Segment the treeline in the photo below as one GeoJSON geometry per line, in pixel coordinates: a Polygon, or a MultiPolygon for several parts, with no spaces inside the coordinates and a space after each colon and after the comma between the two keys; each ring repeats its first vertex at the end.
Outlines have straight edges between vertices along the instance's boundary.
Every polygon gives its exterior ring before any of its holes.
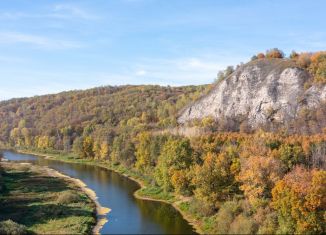
{"type": "MultiPolygon", "coordinates": [[[[261,52],[256,54],[251,57],[251,61],[255,61],[261,59],[282,59],[295,62],[296,66],[300,67],[304,69],[310,73],[312,77],[312,82],[317,83],[326,83],[326,51],[310,52],[303,52],[299,53],[293,50],[287,58],[284,52],[277,48],[273,48],[265,51],[265,53],[261,52]]],[[[218,72],[216,82],[217,82],[226,78],[234,72],[239,66],[243,65],[243,62],[235,67],[230,65],[224,70],[218,72]]]]}
{"type": "MultiPolygon", "coordinates": [[[[294,61],[300,67],[306,70],[311,74],[313,78],[313,82],[320,83],[325,83],[326,81],[326,51],[311,52],[307,52],[297,53],[296,51],[292,51],[288,58],[287,59],[294,61]]],[[[265,58],[269,59],[273,58],[277,58],[281,59],[285,58],[285,53],[277,48],[272,48],[274,49],[267,50],[266,53],[259,53],[251,58],[252,61],[259,59],[263,59],[265,58]]]]}

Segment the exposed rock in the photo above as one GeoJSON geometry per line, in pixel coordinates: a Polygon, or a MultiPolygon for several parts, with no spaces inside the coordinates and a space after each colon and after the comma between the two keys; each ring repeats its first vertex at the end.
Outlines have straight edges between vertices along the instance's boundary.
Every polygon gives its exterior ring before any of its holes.
{"type": "Polygon", "coordinates": [[[218,122],[222,120],[236,120],[239,124],[245,119],[251,128],[256,128],[272,122],[284,124],[293,121],[297,116],[301,109],[306,108],[316,108],[321,102],[326,100],[326,87],[314,85],[305,91],[304,84],[310,79],[310,75],[304,70],[296,66],[293,61],[282,59],[262,59],[243,65],[227,78],[217,83],[215,87],[205,96],[202,97],[192,104],[184,109],[180,114],[178,121],[181,125],[195,119],[202,119],[205,117],[212,117],[218,122]]]}

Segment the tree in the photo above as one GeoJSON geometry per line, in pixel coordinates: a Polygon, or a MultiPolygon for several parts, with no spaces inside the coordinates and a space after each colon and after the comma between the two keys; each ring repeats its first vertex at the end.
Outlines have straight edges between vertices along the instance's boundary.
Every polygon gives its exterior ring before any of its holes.
{"type": "Polygon", "coordinates": [[[176,170],[180,170],[189,168],[193,161],[192,153],[192,149],[190,143],[188,139],[176,139],[170,138],[164,145],[158,160],[158,164],[155,170],[155,176],[157,183],[163,187],[164,191],[170,191],[174,188],[171,182],[171,178],[173,174],[176,170]]]}
{"type": "Polygon", "coordinates": [[[32,139],[30,130],[27,128],[25,127],[21,129],[21,134],[24,140],[24,145],[27,146],[31,146],[32,144],[32,139]]]}
{"type": "Polygon", "coordinates": [[[246,159],[241,159],[241,171],[238,178],[241,184],[240,188],[244,191],[244,195],[248,198],[251,204],[255,204],[259,199],[270,198],[271,196],[271,191],[277,181],[281,179],[283,175],[284,170],[281,162],[277,159],[271,157],[253,156],[246,159]]]}
{"type": "Polygon", "coordinates": [[[94,154],[93,147],[94,142],[91,136],[88,136],[84,138],[82,145],[82,157],[85,158],[94,158],[94,154]]]}
{"type": "Polygon", "coordinates": [[[72,148],[73,152],[77,154],[78,156],[82,157],[83,155],[83,138],[81,137],[77,137],[73,142],[73,146],[72,148]]]}
{"type": "Polygon", "coordinates": [[[94,158],[96,159],[100,159],[100,155],[101,147],[98,141],[95,141],[93,144],[93,148],[94,158]]]}
{"type": "Polygon", "coordinates": [[[258,59],[257,55],[253,55],[251,58],[251,61],[257,60],[258,59]]]}
{"type": "Polygon", "coordinates": [[[202,165],[195,165],[194,172],[193,183],[195,186],[195,196],[202,204],[202,209],[205,214],[209,214],[215,211],[218,207],[220,202],[232,196],[237,191],[237,187],[232,170],[232,166],[234,162],[234,157],[232,153],[223,152],[219,154],[209,152],[204,156],[204,161],[202,165]]]}
{"type": "Polygon", "coordinates": [[[305,155],[301,146],[297,145],[289,144],[285,144],[281,145],[278,151],[278,156],[279,158],[283,163],[286,166],[287,170],[288,171],[294,167],[294,166],[299,164],[303,164],[306,162],[305,155]]]}
{"type": "Polygon", "coordinates": [[[266,53],[266,58],[284,58],[284,52],[280,50],[277,48],[272,48],[274,49],[267,50],[266,53]]]}
{"type": "Polygon", "coordinates": [[[19,128],[15,128],[11,130],[10,135],[10,139],[13,144],[13,145],[17,146],[21,146],[23,145],[23,141],[20,129],[19,128]]]}
{"type": "Polygon", "coordinates": [[[290,55],[290,59],[297,59],[299,56],[299,54],[295,51],[293,49],[290,55]]]}
{"type": "Polygon", "coordinates": [[[226,78],[227,77],[229,76],[235,71],[233,66],[227,66],[227,68],[226,68],[224,73],[226,78]]]}
{"type": "Polygon", "coordinates": [[[317,234],[322,234],[326,230],[324,214],[326,207],[325,199],[326,191],[325,185],[326,179],[326,171],[320,170],[307,170],[301,166],[297,166],[281,180],[276,184],[272,191],[272,206],[278,213],[278,219],[280,226],[279,233],[317,234]]]}
{"type": "Polygon", "coordinates": [[[171,183],[177,194],[184,195],[191,195],[192,193],[191,181],[189,173],[188,173],[189,171],[185,169],[181,169],[183,170],[175,170],[172,175],[171,179],[171,183]]]}
{"type": "Polygon", "coordinates": [[[103,141],[100,146],[100,158],[103,160],[108,158],[109,156],[109,146],[107,142],[108,141],[103,141]]]}
{"type": "Polygon", "coordinates": [[[300,67],[304,68],[308,68],[311,63],[311,53],[301,53],[297,59],[297,63],[300,67]]]}
{"type": "Polygon", "coordinates": [[[151,144],[151,137],[149,133],[147,132],[140,132],[142,133],[138,134],[137,139],[138,143],[136,147],[136,154],[135,152],[136,157],[137,161],[136,159],[135,167],[141,171],[142,172],[146,172],[144,171],[148,170],[151,165],[151,148],[150,150],[151,144]]]}
{"type": "Polygon", "coordinates": [[[263,53],[258,53],[257,56],[258,59],[264,59],[265,58],[265,54],[263,53]]]}
{"type": "Polygon", "coordinates": [[[322,82],[326,82],[326,51],[322,51],[316,53],[311,56],[311,63],[309,67],[309,71],[314,75],[314,79],[317,81],[322,82]]]}

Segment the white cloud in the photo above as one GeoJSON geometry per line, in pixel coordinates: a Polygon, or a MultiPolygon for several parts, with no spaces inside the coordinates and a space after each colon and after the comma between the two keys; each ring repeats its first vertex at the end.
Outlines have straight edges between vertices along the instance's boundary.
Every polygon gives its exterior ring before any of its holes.
{"type": "Polygon", "coordinates": [[[137,70],[135,73],[136,76],[143,76],[147,74],[147,71],[145,70],[137,70]]]}
{"type": "Polygon", "coordinates": [[[99,19],[100,17],[85,10],[80,7],[75,5],[65,4],[56,4],[58,5],[51,6],[48,12],[40,13],[34,13],[12,12],[0,12],[0,19],[14,20],[27,19],[37,19],[41,18],[58,19],[75,19],[92,20],[99,19]]]}
{"type": "Polygon", "coordinates": [[[51,16],[61,18],[79,18],[87,20],[97,19],[98,17],[85,11],[85,10],[79,7],[73,5],[65,4],[58,4],[54,6],[53,10],[54,14],[50,14],[49,16],[51,16]]]}
{"type": "MultiPolygon", "coordinates": [[[[229,59],[216,57],[212,58],[207,58],[204,56],[200,57],[196,57],[167,59],[155,59],[149,58],[140,60],[139,64],[134,65],[134,68],[139,68],[136,73],[132,73],[136,70],[131,67],[124,75],[128,76],[133,77],[134,75],[139,76],[141,75],[143,83],[152,83],[166,85],[178,85],[201,84],[213,82],[216,77],[217,71],[225,69],[229,65],[234,65],[241,62],[243,58],[233,58],[232,61],[229,59]]],[[[133,79],[136,81],[139,79],[135,78],[133,79]]]]}
{"type": "Polygon", "coordinates": [[[80,43],[71,41],[61,40],[52,39],[47,37],[40,36],[15,32],[0,32],[0,44],[6,44],[21,43],[35,45],[35,46],[47,49],[60,49],[79,48],[83,46],[80,43]]]}

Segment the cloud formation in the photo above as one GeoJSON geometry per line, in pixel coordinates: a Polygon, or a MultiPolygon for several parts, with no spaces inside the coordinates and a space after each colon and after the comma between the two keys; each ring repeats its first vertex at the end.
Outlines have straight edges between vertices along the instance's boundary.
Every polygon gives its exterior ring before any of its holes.
{"type": "Polygon", "coordinates": [[[19,43],[24,44],[28,44],[47,49],[62,49],[81,48],[83,44],[78,43],[78,42],[62,40],[54,39],[47,37],[29,34],[27,34],[16,32],[0,32],[0,44],[15,44],[19,43]]]}

